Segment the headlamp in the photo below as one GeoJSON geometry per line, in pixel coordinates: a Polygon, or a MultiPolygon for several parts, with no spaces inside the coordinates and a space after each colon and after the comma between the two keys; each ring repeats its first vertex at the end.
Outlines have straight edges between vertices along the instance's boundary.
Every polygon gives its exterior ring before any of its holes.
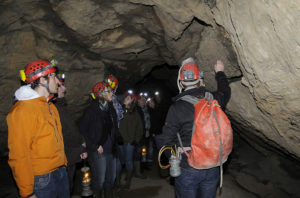
{"type": "Polygon", "coordinates": [[[66,76],[64,73],[60,73],[56,75],[58,76],[57,77],[62,80],[64,80],[66,76]]]}
{"type": "Polygon", "coordinates": [[[132,90],[128,90],[128,94],[133,94],[133,91],[132,90]]]}
{"type": "Polygon", "coordinates": [[[20,70],[19,72],[21,81],[25,82],[26,80],[26,75],[24,70],[20,70]]]}
{"type": "Polygon", "coordinates": [[[148,97],[148,93],[145,92],[144,95],[146,97],[148,97]]]}
{"type": "Polygon", "coordinates": [[[52,66],[57,66],[58,65],[58,61],[56,59],[52,58],[51,60],[50,58],[50,62],[52,66]]]}
{"type": "Polygon", "coordinates": [[[155,95],[159,95],[159,92],[157,91],[156,90],[155,95]]]}

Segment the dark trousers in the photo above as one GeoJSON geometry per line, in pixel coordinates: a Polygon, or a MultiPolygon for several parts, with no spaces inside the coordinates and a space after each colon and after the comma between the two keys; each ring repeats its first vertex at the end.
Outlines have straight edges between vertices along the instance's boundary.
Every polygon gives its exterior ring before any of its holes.
{"type": "Polygon", "coordinates": [[[219,183],[220,175],[220,167],[217,167],[209,169],[198,170],[191,167],[187,167],[189,168],[181,168],[181,174],[179,177],[175,178],[175,190],[176,198],[215,198],[216,196],[216,191],[219,183]]]}
{"type": "Polygon", "coordinates": [[[72,164],[74,165],[69,165],[67,166],[67,170],[69,185],[70,192],[72,193],[73,188],[74,178],[76,168],[76,164],[72,164]]]}

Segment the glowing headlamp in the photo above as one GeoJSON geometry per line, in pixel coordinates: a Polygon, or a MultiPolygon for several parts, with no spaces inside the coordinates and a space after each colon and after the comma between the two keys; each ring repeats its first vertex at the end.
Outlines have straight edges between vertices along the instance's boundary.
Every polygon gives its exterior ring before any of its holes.
{"type": "Polygon", "coordinates": [[[143,95],[142,91],[139,95],[142,96],[143,96],[143,95]]]}
{"type": "Polygon", "coordinates": [[[159,95],[159,92],[157,91],[156,90],[155,95],[159,95]]]}
{"type": "Polygon", "coordinates": [[[64,73],[60,73],[56,75],[58,76],[57,77],[62,80],[64,80],[66,76],[64,73]]]}
{"type": "Polygon", "coordinates": [[[143,95],[146,97],[148,97],[148,93],[145,92],[143,95]]]}
{"type": "Polygon", "coordinates": [[[133,94],[133,90],[128,90],[128,94],[133,94]]]}

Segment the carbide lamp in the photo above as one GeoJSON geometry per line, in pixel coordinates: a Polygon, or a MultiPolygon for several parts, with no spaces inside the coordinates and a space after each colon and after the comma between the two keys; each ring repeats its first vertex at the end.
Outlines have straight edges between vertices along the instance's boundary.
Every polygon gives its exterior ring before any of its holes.
{"type": "Polygon", "coordinates": [[[146,146],[143,146],[141,150],[142,158],[142,162],[146,162],[146,158],[147,152],[146,146]]]}
{"type": "Polygon", "coordinates": [[[82,176],[82,191],[81,196],[84,197],[88,197],[92,195],[93,193],[90,187],[91,179],[90,168],[86,166],[85,166],[81,168],[82,176]]]}

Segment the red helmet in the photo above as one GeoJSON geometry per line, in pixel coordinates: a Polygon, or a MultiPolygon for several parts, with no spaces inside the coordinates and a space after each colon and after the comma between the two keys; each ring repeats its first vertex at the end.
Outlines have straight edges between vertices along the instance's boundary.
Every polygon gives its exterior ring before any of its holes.
{"type": "Polygon", "coordinates": [[[109,84],[104,81],[100,81],[102,82],[98,82],[93,86],[93,90],[92,91],[96,97],[100,92],[102,92],[103,91],[105,87],[109,86],[109,84]]]}
{"type": "Polygon", "coordinates": [[[124,95],[125,97],[130,96],[134,103],[138,102],[137,101],[137,96],[135,94],[131,93],[130,94],[127,90],[127,93],[126,91],[124,95]]]}
{"type": "Polygon", "coordinates": [[[117,89],[118,85],[118,80],[115,76],[111,75],[107,76],[105,80],[110,86],[113,90],[117,89]]]}
{"type": "Polygon", "coordinates": [[[194,60],[192,58],[188,58],[182,62],[182,65],[180,71],[180,80],[185,81],[193,81],[201,78],[200,73],[200,71],[194,60]]]}
{"type": "Polygon", "coordinates": [[[32,82],[40,78],[48,75],[55,72],[56,71],[52,64],[50,62],[43,60],[37,60],[28,64],[25,69],[26,80],[28,84],[29,83],[32,82]]]}

